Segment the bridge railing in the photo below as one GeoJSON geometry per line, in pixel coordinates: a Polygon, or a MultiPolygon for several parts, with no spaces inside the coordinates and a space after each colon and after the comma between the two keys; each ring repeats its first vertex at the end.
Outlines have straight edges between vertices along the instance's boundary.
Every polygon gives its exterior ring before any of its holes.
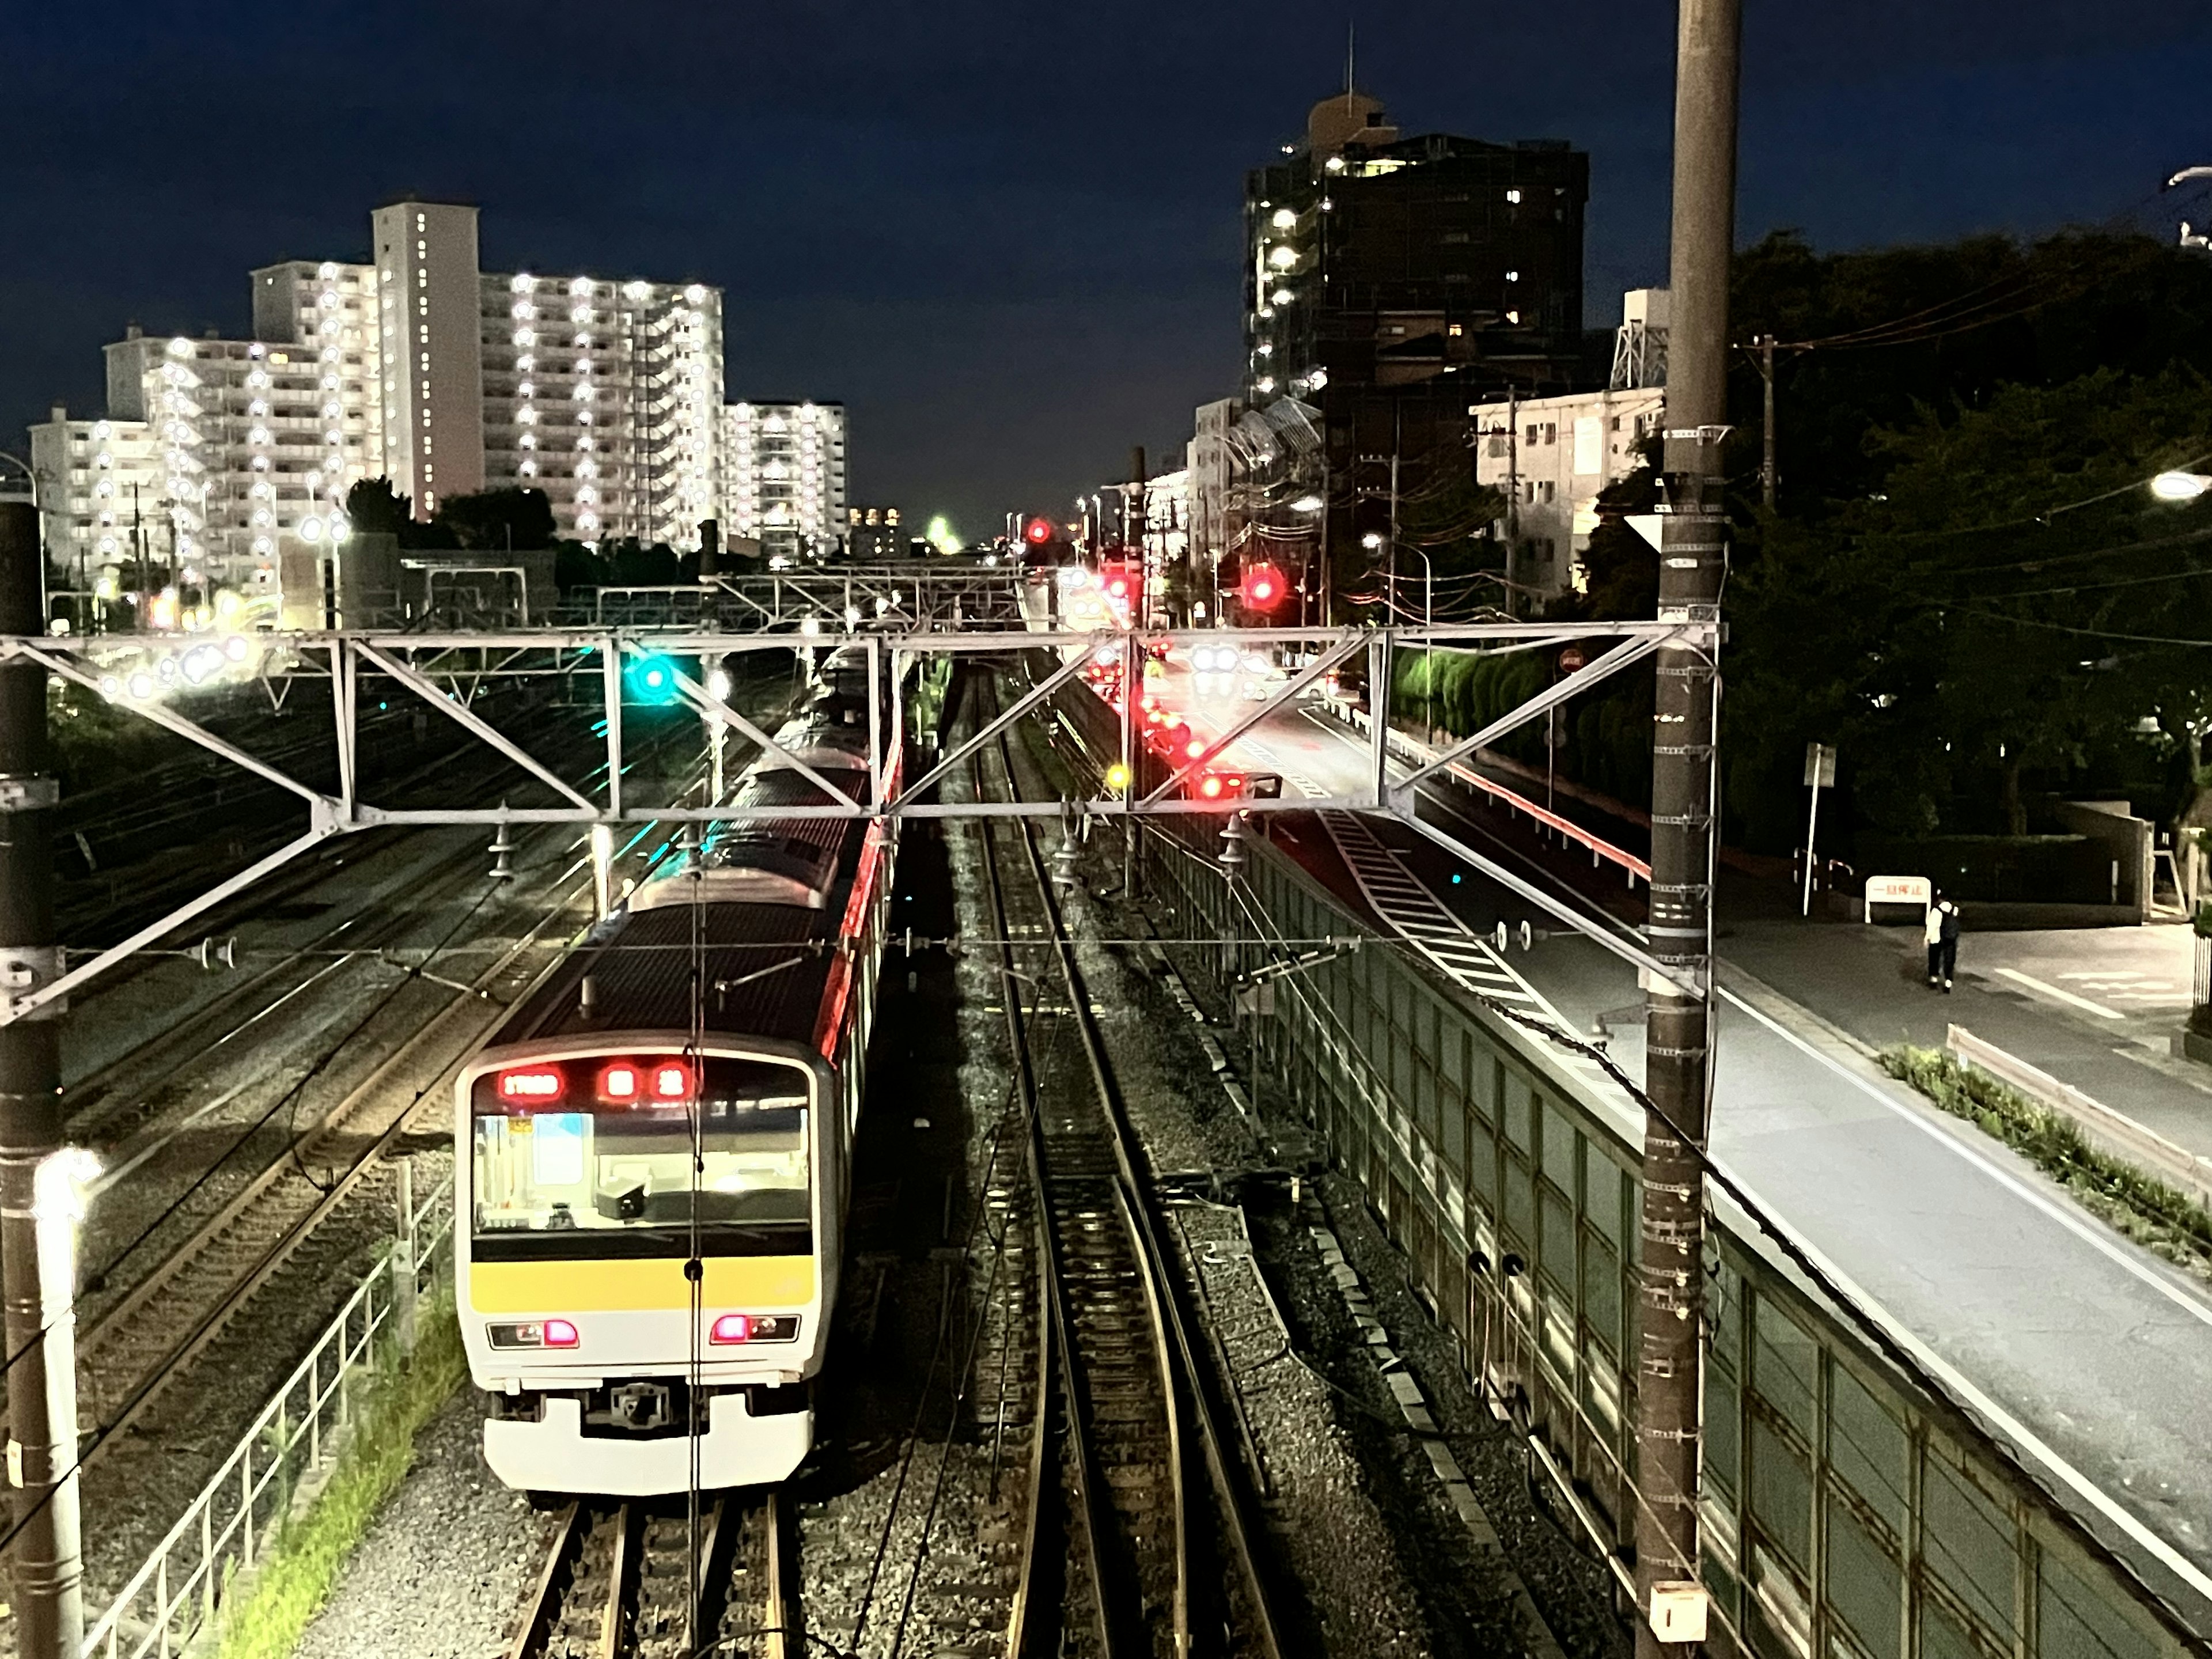
{"type": "MultiPolygon", "coordinates": [[[[2204,1650],[2203,1610],[2124,1559],[1959,1406],[1922,1388],[1787,1261],[1735,1206],[1717,1196],[1705,1264],[1710,1284],[1701,1573],[1712,1595],[1717,1650],[1776,1659],[2164,1659],[2204,1650]]],[[[1553,1479],[1559,1501],[1633,1604],[1636,1255],[1641,1111],[1601,1073],[1387,948],[1346,953],[1278,977],[1257,1061],[1326,1140],[1333,1162],[1361,1183],[1434,1316],[1456,1335],[1463,1369],[1553,1479]]],[[[1207,972],[1239,974],[1284,956],[1249,941],[1342,936],[1364,926],[1301,869],[1255,835],[1246,872],[1232,887],[1215,861],[1212,823],[1149,825],[1146,878],[1190,934],[1245,941],[1206,955],[1207,972]]]]}
{"type": "Polygon", "coordinates": [[[381,1346],[395,1334],[394,1319],[450,1268],[453,1231],[450,1192],[441,1186],[429,1203],[413,1211],[408,1232],[380,1255],[295,1370],[267,1401],[224,1462],[140,1568],[86,1632],[82,1659],[164,1659],[183,1653],[201,1632],[212,1629],[234,1580],[260,1562],[289,1513],[301,1486],[323,1472],[352,1421],[381,1346]],[[402,1284],[411,1261],[414,1284],[402,1284]]]}

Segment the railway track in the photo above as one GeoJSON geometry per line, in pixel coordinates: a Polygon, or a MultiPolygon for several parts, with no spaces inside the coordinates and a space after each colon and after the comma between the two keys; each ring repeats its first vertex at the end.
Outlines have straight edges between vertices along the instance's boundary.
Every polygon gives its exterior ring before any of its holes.
{"type": "MultiPolygon", "coordinates": [[[[86,1288],[88,1310],[78,1339],[79,1395],[93,1432],[79,1466],[89,1473],[137,1439],[128,1434],[338,1212],[387,1179],[386,1157],[418,1107],[435,1096],[485,1029],[542,972],[567,939],[562,921],[581,919],[576,904],[589,890],[589,875],[575,879],[571,864],[523,902],[511,896],[490,908],[489,934],[518,927],[514,941],[469,982],[426,974],[420,981],[444,994],[423,998],[409,1034],[358,1082],[290,1133],[288,1145],[225,1198],[178,1244],[111,1300],[97,1283],[86,1288]]],[[[566,828],[550,825],[521,836],[520,848],[556,847],[566,828]]],[[[461,861],[452,878],[461,888],[475,878],[461,861]]],[[[456,860],[481,859],[481,849],[462,847],[456,860]]]]}
{"type": "MultiPolygon", "coordinates": [[[[483,869],[481,844],[466,837],[428,868],[409,878],[407,907],[384,906],[373,900],[342,911],[310,939],[204,1001],[190,1003],[129,1048],[64,1085],[70,1133],[82,1142],[108,1138],[154,1114],[162,1091],[227,1043],[252,1029],[302,993],[404,939],[411,911],[447,896],[483,869]],[[328,959],[343,946],[343,963],[328,959]]],[[[252,917],[334,879],[349,858],[356,875],[374,858],[399,846],[407,831],[368,831],[366,848],[350,837],[276,874],[268,885],[221,908],[198,924],[211,934],[252,921],[252,917]]],[[[417,788],[462,757],[449,752],[434,758],[394,787],[417,788]]],[[[136,975],[128,963],[91,989],[91,1002],[136,975]]],[[[582,787],[594,788],[605,776],[603,758],[587,772],[582,787]]]]}
{"type": "Polygon", "coordinates": [[[570,1504],[556,1518],[550,1547],[507,1651],[508,1659],[687,1659],[709,1653],[734,1659],[798,1659],[803,1646],[789,1584],[786,1502],[777,1492],[706,1497],[695,1510],[682,1499],[570,1504]]]}
{"type": "Polygon", "coordinates": [[[79,1389],[86,1418],[99,1427],[82,1461],[83,1468],[94,1468],[173,1383],[323,1224],[374,1176],[415,1109],[428,1097],[497,1014],[545,964],[535,959],[553,948],[546,930],[573,911],[580,886],[556,882],[556,890],[515,943],[465,988],[447,993],[410,1035],[357,1084],[301,1128],[286,1152],[268,1162],[175,1248],[85,1323],[79,1338],[79,1389]],[[429,1085],[410,1091],[404,1081],[428,1064],[435,1066],[429,1085]]]}
{"type": "MultiPolygon", "coordinates": [[[[1124,1659],[1135,1655],[1237,1654],[1278,1659],[1281,1650],[1255,1497],[1227,1435],[1175,1287],[1174,1257],[1163,1247],[1142,1157],[1030,821],[981,820],[985,878],[999,938],[1010,1039],[1029,1111],[1030,1172],[1045,1224],[1040,1252],[1052,1340],[1041,1345],[1040,1393],[1057,1392],[1065,1501],[1039,1482],[1005,1651],[1010,1659],[1060,1650],[1124,1659]],[[1030,1028],[1041,1015],[1023,1011],[1012,940],[1030,934],[1049,948],[1063,1006],[1048,1018],[1066,1019],[1078,1038],[1073,1050],[1055,1042],[1041,1066],[1030,1028]]],[[[1015,752],[1003,738],[995,747],[997,787],[1008,799],[1023,795],[1015,752]]],[[[980,756],[973,778],[979,796],[988,788],[980,756]]]]}

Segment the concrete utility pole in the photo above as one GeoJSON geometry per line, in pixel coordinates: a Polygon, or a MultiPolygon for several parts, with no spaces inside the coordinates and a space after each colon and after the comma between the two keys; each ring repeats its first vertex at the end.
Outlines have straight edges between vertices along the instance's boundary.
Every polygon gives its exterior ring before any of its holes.
{"type": "MultiPolygon", "coordinates": [[[[0,1027],[0,1291],[3,1291],[10,1475],[20,1468],[15,1513],[20,1528],[12,1557],[19,1653],[26,1659],[73,1659],[82,1638],[81,1559],[73,1544],[74,1516],[64,1525],[55,1489],[75,1467],[77,1448],[53,1443],[43,1326],[39,1228],[33,1206],[38,1166],[61,1145],[58,1003],[49,1003],[31,1016],[0,1027]]],[[[17,659],[0,665],[0,994],[26,994],[58,977],[49,819],[58,790],[48,770],[46,669],[17,659]]],[[[0,501],[0,634],[34,635],[43,633],[43,581],[36,508],[28,502],[0,501]]]]}
{"type": "MultiPolygon", "coordinates": [[[[1646,1116],[1638,1328],[1637,1649],[1640,1659],[1680,1654],[1703,1635],[1706,1604],[1698,1581],[1704,1175],[1694,1152],[1660,1121],[1660,1113],[1702,1145],[1708,1132],[1711,1000],[1649,975],[1646,1086],[1656,1111],[1646,1116]]],[[[1741,0],[1680,0],[1671,259],[1672,323],[1666,398],[1659,617],[1717,623],[1726,543],[1720,442],[1725,433],[1729,288],[1734,233],[1741,0]]],[[[1716,660],[1702,650],[1677,645],[1660,652],[1656,672],[1650,943],[1653,953],[1699,988],[1710,988],[1716,660]]]]}

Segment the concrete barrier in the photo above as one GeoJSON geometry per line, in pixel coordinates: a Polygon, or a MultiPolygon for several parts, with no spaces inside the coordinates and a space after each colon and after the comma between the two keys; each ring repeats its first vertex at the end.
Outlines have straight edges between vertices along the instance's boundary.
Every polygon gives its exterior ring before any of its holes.
{"type": "Polygon", "coordinates": [[[1960,1026],[1948,1026],[1946,1047],[1962,1065],[1984,1072],[2071,1120],[2095,1141],[2143,1166],[2147,1171],[2172,1182],[2199,1202],[2212,1205],[2212,1164],[2124,1114],[2106,1105],[1960,1026]]]}

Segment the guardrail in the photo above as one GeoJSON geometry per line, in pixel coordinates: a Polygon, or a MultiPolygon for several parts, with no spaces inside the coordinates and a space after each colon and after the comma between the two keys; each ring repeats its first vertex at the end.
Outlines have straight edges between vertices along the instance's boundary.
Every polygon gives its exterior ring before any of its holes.
{"type": "MultiPolygon", "coordinates": [[[[1632,889],[1639,879],[1648,884],[1650,878],[1650,863],[1601,838],[1573,822],[1456,761],[1443,769],[1455,781],[1491,795],[1516,812],[1522,813],[1569,841],[1582,845],[1593,854],[1593,861],[1607,860],[1624,869],[1632,889]]],[[[1437,751],[1393,727],[1385,733],[1390,754],[1417,767],[1435,762],[1437,751]]],[[[1323,697],[1322,701],[1339,720],[1364,733],[1372,730],[1369,713],[1340,699],[1323,697]]]]}
{"type": "Polygon", "coordinates": [[[2172,1141],[2126,1115],[2107,1106],[1961,1027],[1953,1024],[1947,1027],[1946,1047],[1962,1065],[1983,1071],[2027,1095],[2147,1166],[2151,1172],[2177,1182],[2201,1202],[2212,1206],[2212,1163],[2172,1141]]]}
{"type": "Polygon", "coordinates": [[[382,1254],[289,1379],[272,1395],[214,1476],[86,1635],[81,1659],[167,1659],[184,1651],[197,1632],[211,1626],[236,1575],[252,1569],[289,1511],[302,1480],[321,1471],[352,1422],[355,1390],[376,1357],[379,1339],[398,1318],[411,1318],[413,1302],[451,1264],[452,1216],[449,1190],[442,1188],[428,1204],[413,1210],[405,1233],[382,1254]]]}

